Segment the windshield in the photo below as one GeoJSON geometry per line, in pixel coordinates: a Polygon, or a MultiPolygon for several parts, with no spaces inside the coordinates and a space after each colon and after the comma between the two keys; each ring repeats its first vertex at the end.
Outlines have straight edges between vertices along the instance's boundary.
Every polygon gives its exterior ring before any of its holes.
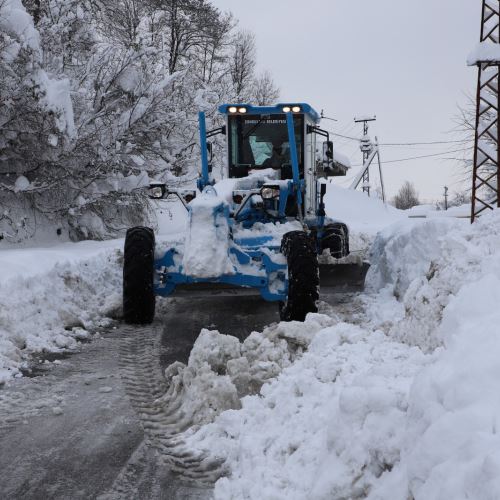
{"type": "MultiPolygon", "coordinates": [[[[282,169],[282,178],[291,178],[291,160],[286,117],[282,115],[268,115],[264,117],[257,115],[238,115],[229,117],[229,147],[230,177],[238,177],[242,175],[242,170],[266,168],[282,169]]],[[[302,137],[303,123],[303,115],[294,115],[295,134],[299,163],[299,169],[303,171],[303,141],[302,137]]]]}

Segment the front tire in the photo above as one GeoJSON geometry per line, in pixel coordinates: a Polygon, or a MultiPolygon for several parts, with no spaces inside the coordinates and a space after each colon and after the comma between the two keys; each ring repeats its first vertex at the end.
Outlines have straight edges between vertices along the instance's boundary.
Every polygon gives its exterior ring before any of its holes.
{"type": "Polygon", "coordinates": [[[280,318],[284,321],[304,321],[307,314],[313,312],[317,312],[317,302],[319,298],[319,272],[318,263],[314,239],[306,233],[302,231],[292,231],[284,235],[281,244],[281,252],[287,257],[288,271],[288,294],[286,302],[280,304],[280,318]]]}
{"type": "Polygon", "coordinates": [[[155,241],[153,229],[144,227],[135,227],[127,230],[124,249],[123,280],[123,313],[125,322],[129,324],[149,324],[153,321],[155,312],[154,275],[154,259],[155,241]]]}

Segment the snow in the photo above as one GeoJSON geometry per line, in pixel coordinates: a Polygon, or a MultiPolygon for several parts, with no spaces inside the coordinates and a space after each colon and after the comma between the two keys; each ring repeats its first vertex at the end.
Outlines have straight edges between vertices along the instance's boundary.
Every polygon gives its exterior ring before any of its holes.
{"type": "Polygon", "coordinates": [[[377,235],[373,244],[371,252],[372,256],[372,264],[367,279],[367,285],[377,290],[390,285],[392,294],[397,298],[402,298],[413,280],[427,273],[431,262],[438,257],[441,251],[439,240],[446,233],[465,223],[452,219],[438,219],[428,223],[423,223],[417,220],[404,220],[388,227],[377,235]]]}
{"type": "Polygon", "coordinates": [[[16,180],[14,186],[14,191],[17,192],[24,191],[28,190],[30,186],[30,182],[29,181],[25,176],[21,175],[16,180]]]}
{"type": "Polygon", "coordinates": [[[55,122],[58,132],[65,133],[71,138],[76,136],[76,132],[73,109],[70,92],[70,81],[66,78],[57,80],[49,77],[46,72],[42,70],[38,70],[34,75],[34,83],[37,87],[41,95],[40,104],[45,110],[54,112],[55,116],[55,122]]]}
{"type": "Polygon", "coordinates": [[[189,221],[185,244],[182,264],[184,273],[189,276],[204,278],[216,277],[226,274],[234,274],[235,270],[229,257],[229,228],[226,213],[229,209],[226,201],[217,196],[216,192],[211,188],[197,196],[189,205],[189,221]]]}
{"type": "Polygon", "coordinates": [[[467,59],[467,63],[470,67],[476,65],[481,62],[496,62],[500,61],[500,44],[485,41],[479,43],[472,51],[469,55],[467,59]]]}
{"type": "Polygon", "coordinates": [[[46,252],[40,249],[5,250],[0,253],[2,276],[0,284],[0,384],[19,373],[30,353],[45,351],[51,352],[77,347],[77,342],[82,336],[82,330],[93,331],[109,324],[109,317],[115,315],[121,304],[121,271],[119,250],[103,251],[102,247],[91,257],[92,251],[82,259],[85,249],[79,249],[79,258],[69,252],[60,249],[46,252]]]}
{"type": "MultiPolygon", "coordinates": [[[[224,460],[229,474],[215,483],[215,499],[250,498],[298,499],[306,498],[435,499],[498,498],[500,491],[498,472],[500,457],[497,430],[500,414],[498,391],[500,340],[498,335],[500,286],[500,211],[494,211],[472,225],[467,221],[448,218],[397,221],[379,234],[372,250],[368,293],[358,298],[361,310],[354,325],[352,313],[343,318],[319,314],[309,315],[304,323],[280,323],[250,337],[259,338],[258,357],[272,352],[273,367],[261,380],[265,385],[251,384],[254,361],[249,361],[250,347],[224,335],[224,345],[231,344],[231,354],[200,376],[190,359],[190,390],[210,399],[213,390],[196,391],[198,377],[211,379],[210,387],[217,387],[216,374],[225,373],[227,399],[218,400],[217,412],[205,412],[196,427],[182,434],[183,443],[190,449],[224,460]],[[233,379],[235,373],[243,374],[238,385],[233,379]],[[277,338],[286,343],[276,350],[277,338]],[[239,371],[228,369],[234,363],[239,371]]],[[[205,339],[193,347],[198,360],[208,359],[221,341],[219,332],[203,331],[203,337],[211,336],[209,350],[205,339]]]]}
{"type": "MultiPolygon", "coordinates": [[[[422,365],[425,358],[417,349],[409,349],[384,337],[381,333],[368,333],[357,326],[335,321],[324,315],[310,315],[300,330],[310,334],[299,343],[298,353],[307,348],[307,352],[261,389],[260,395],[243,397],[241,410],[226,411],[191,437],[188,444],[197,449],[209,450],[217,456],[226,457],[231,467],[231,476],[217,481],[215,491],[215,499],[257,498],[296,499],[350,498],[368,490],[384,470],[398,455],[398,444],[404,431],[404,419],[409,389],[414,374],[422,365]]],[[[283,332],[298,330],[298,324],[280,325],[283,332]]]]}
{"type": "Polygon", "coordinates": [[[326,208],[326,212],[329,217],[340,220],[346,223],[350,229],[357,232],[369,234],[374,236],[379,230],[396,221],[407,217],[404,211],[400,211],[389,205],[385,204],[377,198],[369,197],[364,192],[349,190],[330,183],[327,186],[327,192],[324,199],[326,208]]]}
{"type": "Polygon", "coordinates": [[[12,38],[8,54],[8,60],[11,61],[16,58],[21,47],[28,48],[38,53],[41,52],[39,36],[38,32],[34,26],[32,17],[27,12],[22,4],[21,0],[3,0],[0,4],[0,31],[4,32],[12,38]]]}
{"type": "MultiPolygon", "coordinates": [[[[52,352],[76,348],[79,341],[88,341],[96,331],[109,325],[111,317],[119,317],[121,305],[122,256],[123,238],[114,240],[58,243],[46,246],[0,249],[0,355],[0,385],[13,377],[21,375],[21,371],[33,353],[45,351],[52,352]]],[[[178,238],[178,232],[186,218],[184,207],[179,204],[167,204],[173,208],[159,209],[160,229],[157,239],[159,246],[166,245],[162,240],[178,238]],[[173,211],[177,220],[171,221],[169,215],[173,211]]]]}
{"type": "Polygon", "coordinates": [[[333,160],[334,162],[338,162],[345,166],[349,168],[351,167],[351,163],[349,157],[337,150],[333,150],[333,160]]]}

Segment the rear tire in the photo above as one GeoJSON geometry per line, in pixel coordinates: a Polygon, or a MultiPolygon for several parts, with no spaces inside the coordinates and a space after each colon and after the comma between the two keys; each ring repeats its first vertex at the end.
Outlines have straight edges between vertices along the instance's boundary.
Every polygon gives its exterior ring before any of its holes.
{"type": "Polygon", "coordinates": [[[288,294],[286,302],[280,304],[280,318],[284,321],[304,321],[307,313],[317,312],[317,302],[319,298],[319,272],[315,241],[306,233],[302,231],[292,231],[284,235],[281,244],[281,252],[287,257],[288,271],[288,294]]]}
{"type": "Polygon", "coordinates": [[[324,227],[323,237],[321,241],[321,250],[329,249],[332,257],[339,259],[348,256],[350,252],[349,249],[349,234],[347,226],[345,224],[337,223],[329,224],[324,227]]]}
{"type": "Polygon", "coordinates": [[[127,230],[124,249],[123,280],[123,313],[125,322],[129,324],[149,324],[153,321],[155,312],[154,275],[154,259],[155,241],[153,229],[144,227],[135,227],[127,230]]]}

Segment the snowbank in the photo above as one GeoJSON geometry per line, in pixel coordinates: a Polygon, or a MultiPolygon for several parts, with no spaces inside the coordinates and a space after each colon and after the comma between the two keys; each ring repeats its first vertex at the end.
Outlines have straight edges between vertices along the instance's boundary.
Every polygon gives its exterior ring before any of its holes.
{"type": "MultiPolygon", "coordinates": [[[[310,314],[304,323],[277,324],[288,349],[271,349],[277,369],[270,372],[258,394],[252,393],[245,381],[231,395],[250,394],[239,401],[233,399],[228,411],[219,411],[197,423],[210,422],[182,436],[190,448],[217,456],[225,462],[230,474],[216,483],[215,499],[263,498],[286,499],[360,498],[401,500],[456,499],[487,499],[500,497],[500,443],[497,430],[500,420],[500,398],[498,394],[500,339],[498,332],[500,317],[500,211],[494,211],[471,226],[466,220],[435,219],[399,222],[386,229],[378,237],[372,251],[371,293],[363,299],[366,309],[356,321],[361,326],[345,323],[334,317],[310,314]],[[300,341],[293,343],[291,331],[300,341]]],[[[234,354],[240,367],[251,351],[233,341],[234,354]]],[[[217,373],[231,374],[229,358],[211,371],[212,382],[217,373]]],[[[215,348],[198,345],[197,359],[206,359],[215,348]]],[[[266,343],[260,342],[259,357],[265,356],[266,343]]],[[[265,334],[273,347],[273,335],[270,329],[265,334]]],[[[198,378],[195,369],[190,380],[198,378]]],[[[217,344],[217,333],[210,338],[217,344]]]]}
{"type": "Polygon", "coordinates": [[[409,491],[415,499],[487,499],[500,497],[500,482],[498,472],[500,465],[499,439],[497,429],[500,418],[500,399],[498,393],[500,338],[499,334],[500,314],[498,306],[500,295],[500,210],[482,217],[477,223],[449,231],[441,241],[441,253],[433,261],[430,274],[415,280],[409,288],[405,297],[406,316],[396,329],[409,331],[408,340],[428,345],[429,335],[435,335],[445,348],[435,352],[435,361],[416,377],[411,390],[407,424],[408,430],[402,444],[401,462],[381,482],[373,493],[372,498],[388,498],[396,484],[401,491],[409,491]],[[430,323],[434,328],[424,328],[427,336],[417,332],[430,323]],[[429,309],[416,304],[436,304],[429,309]],[[412,316],[417,324],[408,322],[412,316]]]}
{"type": "Polygon", "coordinates": [[[121,303],[121,252],[115,248],[116,242],[99,247],[88,245],[74,244],[71,251],[63,244],[55,250],[27,249],[0,252],[3,278],[0,284],[0,384],[19,374],[31,353],[45,351],[53,352],[77,347],[77,341],[89,338],[92,330],[109,325],[109,316],[117,314],[121,303]]]}
{"type": "Polygon", "coordinates": [[[367,286],[377,290],[390,285],[394,296],[399,299],[403,297],[412,281],[418,277],[423,276],[429,271],[431,261],[438,257],[442,251],[440,238],[466,223],[452,219],[433,219],[432,221],[404,220],[388,227],[376,235],[370,254],[371,267],[367,279],[367,286]]]}
{"type": "Polygon", "coordinates": [[[192,447],[225,458],[230,465],[231,476],[217,481],[215,491],[215,499],[264,498],[297,500],[307,498],[321,499],[362,497],[376,483],[377,478],[399,458],[399,443],[404,433],[404,422],[410,384],[416,371],[421,368],[425,358],[418,349],[410,349],[389,340],[380,333],[369,333],[356,326],[337,322],[326,316],[310,315],[304,325],[282,323],[280,329],[310,331],[310,337],[300,346],[308,351],[262,389],[260,395],[242,398],[240,410],[226,411],[187,441],[192,447]],[[318,329],[317,324],[322,322],[323,328],[318,329]]]}
{"type": "Polygon", "coordinates": [[[373,197],[368,197],[364,192],[349,190],[330,183],[327,186],[327,192],[325,198],[326,212],[329,217],[341,220],[347,224],[352,231],[374,235],[379,231],[388,225],[399,220],[407,217],[404,211],[400,211],[389,205],[383,203],[380,199],[373,197]]]}

